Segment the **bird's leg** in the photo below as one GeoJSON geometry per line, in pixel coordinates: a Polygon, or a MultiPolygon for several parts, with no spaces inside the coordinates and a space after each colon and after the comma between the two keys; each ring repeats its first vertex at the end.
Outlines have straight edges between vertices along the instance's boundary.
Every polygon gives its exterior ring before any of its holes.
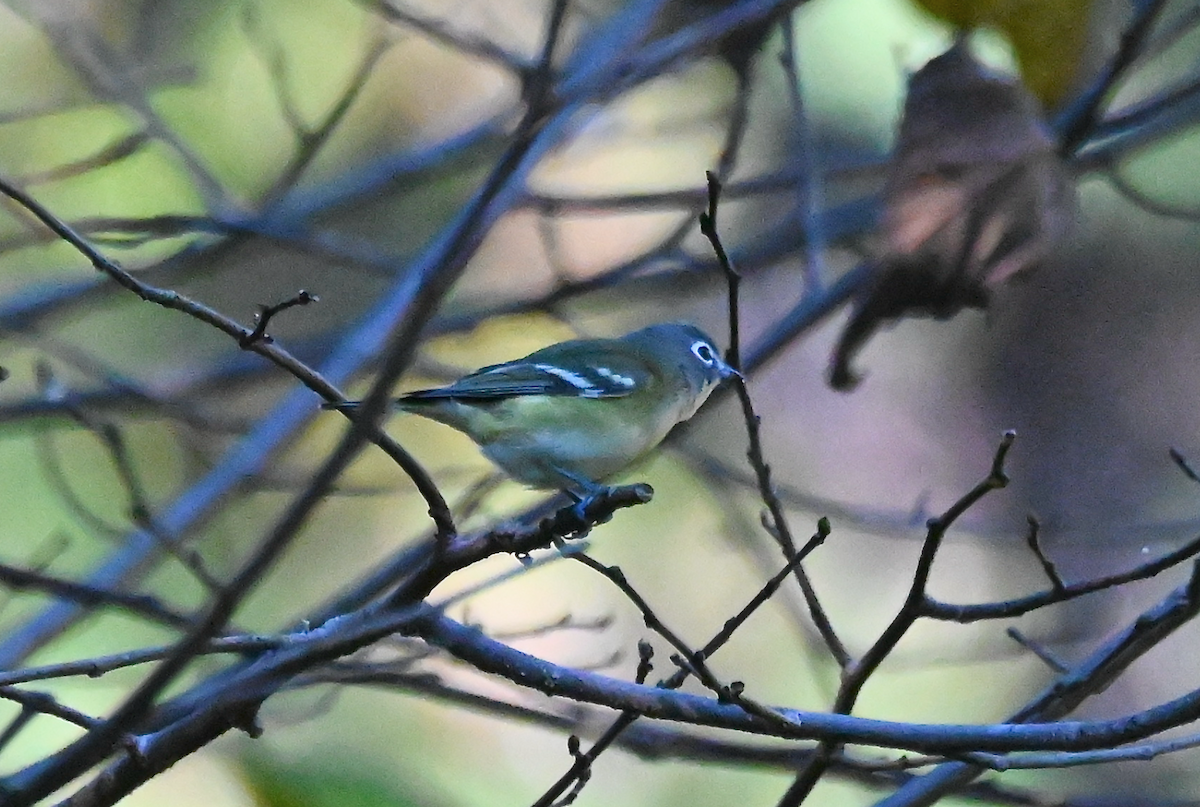
{"type": "Polygon", "coordinates": [[[582,523],[587,522],[587,507],[595,499],[611,490],[609,486],[603,485],[580,475],[570,472],[556,466],[553,470],[558,475],[567,483],[562,490],[575,502],[572,511],[573,515],[582,523]]]}

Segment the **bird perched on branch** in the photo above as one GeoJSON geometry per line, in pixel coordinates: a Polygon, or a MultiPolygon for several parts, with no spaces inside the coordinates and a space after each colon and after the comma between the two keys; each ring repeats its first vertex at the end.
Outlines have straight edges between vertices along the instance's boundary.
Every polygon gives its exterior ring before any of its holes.
{"type": "MultiPolygon", "coordinates": [[[[695,326],[679,323],[652,325],[618,338],[580,339],[553,344],[519,359],[481,368],[446,386],[406,393],[393,401],[396,408],[449,425],[470,437],[488,458],[513,479],[533,488],[564,490],[578,498],[598,492],[601,481],[620,472],[652,451],[675,425],[690,418],[721,382],[739,373],[723,360],[713,340],[695,326]]],[[[351,412],[362,403],[351,401],[324,405],[328,408],[351,412]]]]}

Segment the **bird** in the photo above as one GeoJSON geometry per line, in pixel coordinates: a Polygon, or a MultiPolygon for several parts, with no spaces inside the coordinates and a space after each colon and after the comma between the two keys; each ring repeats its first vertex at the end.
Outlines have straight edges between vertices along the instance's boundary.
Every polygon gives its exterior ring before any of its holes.
{"type": "MultiPolygon", "coordinates": [[[[514,360],[480,368],[445,386],[408,392],[393,400],[393,408],[445,424],[469,436],[488,459],[513,479],[533,489],[562,490],[579,502],[605,489],[602,482],[633,465],[657,447],[675,425],[692,417],[718,385],[741,374],[723,359],[713,339],[691,323],[670,322],[651,325],[616,338],[577,339],[556,343],[514,360]]],[[[362,401],[326,403],[325,408],[352,412],[362,401]]]]}

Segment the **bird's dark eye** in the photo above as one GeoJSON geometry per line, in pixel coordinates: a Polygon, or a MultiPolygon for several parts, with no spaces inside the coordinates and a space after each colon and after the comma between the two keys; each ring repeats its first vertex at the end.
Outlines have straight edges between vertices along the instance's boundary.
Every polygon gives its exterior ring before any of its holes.
{"type": "Polygon", "coordinates": [[[713,349],[708,343],[701,341],[696,341],[691,348],[691,352],[706,365],[713,365],[716,361],[717,357],[713,349]]]}

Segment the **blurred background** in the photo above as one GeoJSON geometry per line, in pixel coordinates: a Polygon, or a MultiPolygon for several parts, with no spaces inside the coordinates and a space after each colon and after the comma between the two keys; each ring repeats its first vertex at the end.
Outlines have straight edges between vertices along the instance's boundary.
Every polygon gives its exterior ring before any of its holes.
{"type": "MultiPolygon", "coordinates": [[[[674,0],[633,30],[618,25],[633,3],[568,2],[558,61],[565,73],[619,55],[646,72],[644,81],[579,89],[512,195],[484,227],[457,281],[429,313],[405,389],[431,385],[574,335],[616,335],[653,321],[689,319],[728,343],[726,284],[694,222],[704,203],[704,171],[720,169],[727,185],[719,219],[724,240],[744,274],[741,343],[753,349],[806,303],[820,310],[749,377],[771,467],[798,538],[828,515],[834,534],[806,565],[833,623],[853,654],[865,650],[904,599],[925,523],[985,476],[1003,430],[1016,429],[1008,488],[974,507],[951,534],[934,570],[933,594],[950,602],[986,602],[1044,589],[1047,581],[1024,541],[1027,513],[1040,519],[1042,543],[1068,581],[1121,571],[1185,542],[1200,531],[1200,491],[1168,457],[1168,447],[1200,458],[1200,213],[1196,5],[1163,2],[1144,56],[1128,67],[1066,164],[1074,194],[1071,226],[1039,269],[992,290],[989,309],[884,327],[855,359],[863,381],[848,394],[827,385],[829,358],[847,317],[841,284],[869,255],[908,76],[952,42],[956,25],[982,26],[970,47],[992,70],[1023,75],[1051,121],[1086,94],[1145,5],[1108,0],[1023,3],[809,0],[741,40],[710,36],[655,63],[674,33],[741,4],[674,0]]],[[[305,288],[321,299],[273,319],[271,337],[354,396],[369,386],[388,299],[423,265],[510,145],[546,30],[547,0],[234,1],[12,0],[0,7],[0,171],[149,283],[177,290],[242,322],[305,288]]],[[[0,465],[2,562],[76,580],[121,551],[140,503],[165,534],[183,538],[217,580],[231,573],[345,428],[287,375],[208,326],[147,304],[109,282],[9,202],[0,229],[0,465]],[[117,429],[135,485],[100,428],[117,429]],[[227,471],[223,488],[209,497],[200,485],[227,471]]],[[[586,737],[606,724],[602,712],[546,700],[398,644],[405,674],[371,685],[310,684],[268,702],[261,739],[229,735],[129,796],[129,805],[528,804],[569,766],[564,729],[495,708],[497,700],[561,717],[586,737]],[[495,699],[472,709],[466,692],[495,699]]],[[[731,397],[716,399],[631,479],[654,484],[654,502],[619,514],[588,538],[596,558],[619,566],[674,630],[698,647],[782,565],[778,548],[760,526],[740,409],[731,397]]],[[[1185,571],[1001,624],[919,625],[865,690],[856,715],[921,722],[999,721],[1039,692],[1054,673],[1004,634],[1012,623],[1068,661],[1077,660],[1184,579],[1185,571]]],[[[296,623],[430,527],[424,502],[386,456],[369,449],[234,619],[239,630],[270,633],[296,623]]],[[[631,679],[645,629],[638,614],[605,580],[576,564],[550,562],[499,584],[487,582],[519,565],[503,556],[454,576],[434,600],[483,586],[449,611],[529,653],[631,679]]],[[[712,663],[761,702],[828,709],[839,674],[811,626],[797,591],[784,589],[712,663]]],[[[602,757],[578,804],[773,804],[792,778],[786,768],[681,761],[615,750],[602,757]]],[[[28,628],[54,598],[15,590],[3,595],[0,666],[9,669],[169,643],[174,632],[113,608],[43,636],[28,628]]],[[[469,528],[498,523],[544,497],[497,478],[467,438],[437,424],[397,415],[388,431],[426,466],[469,528]]],[[[1001,786],[1055,800],[1101,795],[1175,804],[1200,791],[1197,757],[1191,751],[1145,762],[1004,775],[1001,786]]],[[[1161,702],[1195,687],[1194,630],[1186,628],[1076,714],[1113,717],[1161,702]]],[[[187,612],[206,601],[204,581],[176,557],[143,564],[125,585],[187,612]]],[[[117,703],[143,673],[136,668],[39,687],[93,715],[117,703]]],[[[79,732],[41,718],[0,750],[3,774],[28,766],[79,732]]],[[[870,804],[889,787],[835,776],[818,787],[815,804],[870,804]]]]}

